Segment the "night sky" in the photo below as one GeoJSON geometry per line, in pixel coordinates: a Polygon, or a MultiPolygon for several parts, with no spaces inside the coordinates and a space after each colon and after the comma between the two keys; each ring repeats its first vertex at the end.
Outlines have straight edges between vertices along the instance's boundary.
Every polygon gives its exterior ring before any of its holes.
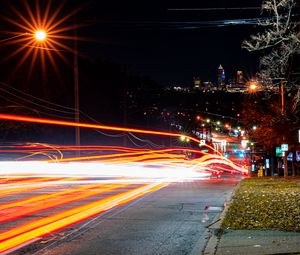
{"type": "MultiPolygon", "coordinates": [[[[73,68],[74,24],[78,24],[77,33],[78,37],[80,109],[96,118],[110,122],[121,120],[120,114],[127,75],[131,77],[126,83],[136,80],[136,85],[151,81],[161,86],[180,85],[193,86],[193,76],[199,77],[203,81],[217,82],[217,68],[222,64],[228,78],[234,77],[237,70],[243,70],[246,78],[250,79],[257,72],[258,54],[250,53],[240,48],[242,41],[257,31],[252,19],[260,16],[261,0],[243,1],[222,0],[200,1],[97,1],[69,0],[65,1],[53,0],[50,7],[49,18],[61,5],[62,7],[55,20],[63,20],[56,29],[67,28],[59,33],[67,38],[54,38],[59,42],[69,47],[71,51],[58,47],[58,51],[48,51],[53,58],[54,68],[48,56],[45,60],[45,69],[41,68],[42,64],[40,52],[36,51],[37,58],[33,61],[33,53],[26,55],[27,50],[32,49],[31,44],[15,55],[25,42],[0,43],[0,81],[4,83],[0,87],[1,104],[12,109],[20,108],[29,110],[29,114],[36,113],[43,114],[47,109],[40,109],[34,100],[21,101],[23,95],[16,97],[14,89],[68,107],[74,107],[74,72],[73,68]],[[76,9],[76,14],[64,19],[76,9]]],[[[4,40],[12,36],[11,32],[23,33],[27,30],[16,26],[14,22],[31,22],[26,5],[36,17],[36,3],[39,3],[41,19],[45,16],[45,11],[49,1],[0,0],[0,39],[4,40]],[[23,21],[16,15],[16,11],[25,17],[23,21]]],[[[61,118],[60,111],[46,116],[61,118]]],[[[67,117],[73,119],[72,110],[67,117]]]]}
{"type": "Polygon", "coordinates": [[[191,84],[193,76],[199,76],[203,81],[209,79],[215,82],[216,76],[216,70],[221,63],[229,76],[233,76],[237,69],[243,69],[248,79],[255,74],[258,57],[241,49],[241,42],[254,31],[253,25],[233,25],[223,26],[221,21],[254,18],[259,17],[260,10],[173,10],[177,9],[226,8],[260,7],[262,1],[214,1],[162,1],[156,4],[152,1],[141,1],[137,2],[131,1],[116,1],[103,4],[96,0],[87,6],[81,15],[88,17],[92,20],[90,28],[84,30],[85,35],[95,38],[98,43],[90,43],[85,50],[90,57],[92,52],[97,57],[103,57],[129,66],[129,69],[140,74],[149,76],[164,85],[179,84],[191,84]]]}
{"type": "MultiPolygon", "coordinates": [[[[100,58],[126,66],[132,73],[148,76],[163,85],[182,84],[191,84],[193,76],[199,76],[203,81],[208,80],[215,81],[217,68],[221,63],[224,67],[228,77],[233,76],[237,69],[243,69],[248,79],[255,74],[257,67],[257,56],[241,49],[241,42],[256,30],[253,24],[246,25],[234,22],[260,17],[260,9],[250,9],[254,7],[260,8],[261,0],[241,1],[218,0],[206,1],[101,1],[90,1],[75,0],[66,1],[60,13],[60,18],[76,9],[79,9],[75,18],[77,23],[81,26],[78,30],[78,36],[85,39],[79,42],[79,53],[86,58],[94,60],[100,58]],[[231,8],[247,8],[235,11],[231,8]],[[231,25],[226,25],[226,21],[231,21],[231,25]]],[[[24,6],[20,0],[5,1],[1,0],[1,15],[12,17],[11,5],[21,12],[26,13],[24,6]]],[[[1,24],[2,38],[6,36],[5,31],[21,31],[3,20],[1,24]]],[[[47,1],[38,1],[43,15],[47,1]]],[[[54,10],[62,1],[53,0],[51,9],[54,10]]],[[[75,20],[73,16],[61,24],[67,26],[75,20]]],[[[25,1],[34,9],[34,1],[25,1]]],[[[1,55],[5,56],[6,50],[1,46],[1,55]]],[[[65,31],[68,33],[72,35],[72,31],[65,31]]]]}

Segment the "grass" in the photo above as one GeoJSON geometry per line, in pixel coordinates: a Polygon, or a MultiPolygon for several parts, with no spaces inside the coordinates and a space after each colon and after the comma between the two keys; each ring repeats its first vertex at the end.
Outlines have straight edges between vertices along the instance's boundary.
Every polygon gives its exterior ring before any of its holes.
{"type": "Polygon", "coordinates": [[[222,228],[241,229],[271,229],[300,232],[300,186],[293,182],[282,178],[250,178],[242,181],[239,188],[234,194],[233,199],[222,223],[222,228]]]}

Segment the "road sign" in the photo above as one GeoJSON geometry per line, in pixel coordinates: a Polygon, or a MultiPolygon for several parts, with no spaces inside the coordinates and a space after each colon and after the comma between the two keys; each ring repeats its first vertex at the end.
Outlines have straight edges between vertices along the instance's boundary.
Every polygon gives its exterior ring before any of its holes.
{"type": "Polygon", "coordinates": [[[245,148],[247,146],[248,140],[242,140],[241,143],[242,147],[245,148]]]}
{"type": "Polygon", "coordinates": [[[266,168],[270,168],[270,160],[268,159],[266,159],[266,168]]]}
{"type": "Polygon", "coordinates": [[[282,157],[282,152],[281,147],[276,147],[276,157],[282,157]]]}
{"type": "Polygon", "coordinates": [[[281,150],[284,151],[288,151],[288,144],[281,144],[281,150]]]}
{"type": "Polygon", "coordinates": [[[201,139],[203,140],[200,140],[200,146],[205,145],[206,144],[205,140],[201,139]]]}

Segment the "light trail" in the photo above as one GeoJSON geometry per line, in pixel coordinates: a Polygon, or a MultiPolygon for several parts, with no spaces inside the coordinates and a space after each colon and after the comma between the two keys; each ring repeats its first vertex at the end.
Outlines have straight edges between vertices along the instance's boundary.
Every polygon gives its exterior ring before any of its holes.
{"type": "MultiPolygon", "coordinates": [[[[1,185],[0,196],[2,197],[6,195],[10,195],[19,193],[23,192],[27,192],[39,189],[57,185],[60,184],[62,184],[61,181],[65,181],[65,178],[55,178],[55,180],[51,180],[54,178],[52,177],[46,179],[48,179],[48,181],[44,181],[40,183],[24,185],[24,184],[20,186],[18,184],[14,187],[9,188],[9,187],[1,185]]],[[[69,178],[69,180],[77,180],[80,178],[69,178]]]]}
{"type": "MultiPolygon", "coordinates": [[[[5,231],[0,234],[0,253],[8,252],[28,244],[59,230],[115,207],[133,200],[167,185],[169,182],[198,179],[216,170],[208,168],[214,164],[218,164],[230,167],[232,171],[243,171],[239,167],[219,155],[202,153],[192,149],[184,150],[197,153],[202,157],[191,160],[185,160],[182,154],[182,148],[170,148],[161,150],[154,150],[132,151],[113,157],[114,154],[108,154],[100,161],[79,162],[77,161],[54,163],[43,161],[5,162],[0,162],[0,169],[3,169],[2,174],[6,176],[10,174],[24,176],[29,174],[30,178],[42,176],[34,180],[48,180],[44,176],[51,176],[48,178],[62,178],[61,182],[65,184],[71,183],[75,185],[74,181],[79,180],[78,184],[85,184],[82,186],[58,191],[52,194],[37,195],[0,205],[0,222],[16,222],[11,229],[5,231]],[[19,225],[18,221],[43,210],[50,210],[50,215],[38,220],[31,220],[25,224],[19,225]],[[122,177],[126,179],[110,179],[107,186],[103,187],[104,180],[95,180],[96,184],[88,184],[86,177],[122,177]],[[153,184],[144,184],[140,187],[113,195],[107,193],[107,191],[141,184],[146,182],[153,184]],[[107,196],[94,202],[85,201],[84,198],[94,198],[104,192],[107,196]],[[86,204],[78,206],[73,205],[73,209],[65,209],[63,205],[79,201],[86,204]],[[51,208],[62,211],[53,215],[51,208]],[[129,177],[137,179],[136,185],[129,177]],[[116,163],[112,163],[111,158],[116,158],[116,163]],[[74,177],[64,179],[61,176],[74,177]],[[85,181],[80,181],[84,177],[85,181]]],[[[33,191],[42,187],[48,187],[50,181],[40,183],[36,181],[26,187],[19,186],[18,193],[33,191]]]]}
{"type": "Polygon", "coordinates": [[[4,205],[0,207],[1,212],[0,215],[0,223],[12,220],[44,210],[59,206],[66,204],[97,195],[119,188],[125,187],[130,184],[109,185],[105,185],[108,187],[99,187],[99,184],[94,185],[90,185],[70,190],[49,195],[39,196],[27,200],[4,205]],[[86,191],[83,194],[82,191],[86,191]],[[47,203],[44,202],[47,201],[47,203]]]}
{"type": "Polygon", "coordinates": [[[150,192],[155,191],[167,185],[166,183],[156,183],[143,186],[139,188],[118,194],[95,202],[56,214],[13,229],[0,234],[1,239],[8,239],[0,243],[0,253],[7,251],[28,242],[33,239],[47,235],[52,232],[57,231],[60,229],[79,222],[87,218],[95,215],[112,208],[128,202],[133,200],[150,192]]]}
{"type": "MultiPolygon", "coordinates": [[[[15,121],[43,124],[56,125],[62,126],[77,127],[88,128],[106,130],[115,131],[128,132],[145,134],[152,135],[157,135],[174,137],[178,137],[178,138],[182,136],[182,134],[176,133],[164,132],[149,130],[130,128],[111,126],[95,124],[76,122],[57,120],[52,119],[40,118],[25,116],[16,115],[4,114],[0,114],[0,119],[15,121]]],[[[193,137],[187,136],[185,137],[189,138],[189,139],[198,143],[200,142],[200,140],[193,137]]]]}
{"type": "MultiPolygon", "coordinates": [[[[0,234],[0,253],[7,253],[67,227],[80,222],[103,212],[131,201],[166,186],[171,182],[197,180],[209,176],[214,172],[246,173],[246,169],[234,163],[209,146],[213,153],[203,152],[197,149],[179,147],[159,149],[140,149],[117,146],[69,146],[38,144],[28,144],[13,146],[1,146],[0,150],[4,153],[17,153],[19,161],[0,161],[1,174],[0,179],[0,199],[6,201],[0,205],[0,220],[1,226],[8,224],[0,234]],[[61,157],[57,159],[54,154],[48,158],[55,160],[23,160],[30,158],[41,158],[34,155],[41,154],[46,156],[56,152],[61,157]],[[79,149],[87,154],[80,157],[67,157],[63,155],[79,149]],[[38,219],[31,217],[43,210],[43,218],[38,219]],[[40,194],[40,189],[47,194],[40,194]]],[[[0,114],[0,119],[42,124],[88,128],[166,136],[173,137],[181,137],[183,134],[101,125],[13,115],[0,114]]],[[[199,140],[193,137],[185,136],[198,144],[199,140]]]]}
{"type": "Polygon", "coordinates": [[[53,179],[55,178],[43,177],[41,178],[34,178],[28,179],[30,178],[23,180],[14,180],[13,182],[7,183],[4,184],[0,186],[0,190],[6,189],[12,186],[17,186],[25,184],[31,184],[37,182],[41,182],[54,181],[60,178],[53,179]]]}
{"type": "MultiPolygon", "coordinates": [[[[134,161],[136,162],[138,160],[134,160],[139,156],[142,157],[155,159],[156,157],[154,156],[163,157],[184,158],[183,156],[178,154],[179,153],[189,152],[201,155],[205,155],[208,153],[197,150],[188,148],[174,148],[151,150],[150,149],[146,150],[139,149],[138,151],[134,150],[131,150],[126,148],[122,150],[126,152],[124,153],[115,153],[100,155],[87,156],[75,157],[71,157],[67,158],[57,159],[56,162],[67,162],[78,161],[91,160],[95,161],[95,160],[103,162],[117,161],[122,162],[126,161],[126,156],[131,156],[131,158],[127,157],[128,162],[129,161],[134,161]],[[148,154],[152,154],[148,156],[145,155],[148,154]],[[169,154],[171,153],[177,153],[175,154],[169,154]]],[[[217,154],[223,157],[221,153],[217,154]]],[[[225,158],[224,158],[224,160],[229,160],[225,158]]],[[[111,149],[106,149],[109,150],[111,149]]],[[[213,154],[208,154],[211,155],[213,154]]]]}
{"type": "MultiPolygon", "coordinates": [[[[33,176],[32,177],[28,176],[23,176],[25,177],[5,178],[1,178],[0,176],[0,183],[4,184],[4,185],[8,185],[13,184],[13,185],[20,184],[36,182],[39,182],[44,181],[50,179],[45,177],[39,178],[37,178],[33,176]]],[[[2,185],[1,184],[0,190],[2,186],[3,187],[3,185],[2,185]]]]}

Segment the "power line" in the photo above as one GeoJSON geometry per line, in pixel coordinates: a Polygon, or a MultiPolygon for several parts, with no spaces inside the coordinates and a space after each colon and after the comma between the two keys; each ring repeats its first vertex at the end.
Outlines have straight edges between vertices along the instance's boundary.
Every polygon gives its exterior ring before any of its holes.
{"type": "Polygon", "coordinates": [[[259,10],[262,8],[260,7],[227,7],[223,8],[170,8],[166,10],[171,11],[215,11],[238,10],[259,10]]]}

